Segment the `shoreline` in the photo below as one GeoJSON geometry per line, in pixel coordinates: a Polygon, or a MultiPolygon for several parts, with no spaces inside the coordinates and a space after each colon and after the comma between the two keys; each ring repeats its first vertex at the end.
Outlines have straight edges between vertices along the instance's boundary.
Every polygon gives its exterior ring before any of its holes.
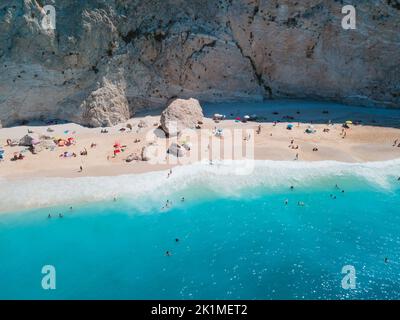
{"type": "Polygon", "coordinates": [[[385,161],[357,163],[347,163],[329,160],[316,162],[260,160],[254,162],[254,170],[248,174],[242,175],[243,163],[236,161],[232,162],[198,163],[177,167],[170,176],[168,171],[155,171],[138,174],[131,174],[115,176],[106,176],[71,178],[52,177],[31,178],[24,180],[8,180],[0,177],[0,188],[3,192],[0,196],[0,214],[37,209],[64,207],[64,209],[74,206],[105,202],[113,203],[113,199],[126,199],[138,206],[138,210],[146,212],[159,209],[159,205],[167,199],[178,199],[182,196],[195,200],[210,197],[217,197],[238,198],[258,195],[254,190],[271,193],[288,191],[291,185],[300,190],[324,190],[331,193],[337,183],[348,191],[369,188],[377,189],[386,192],[397,188],[397,181],[400,170],[400,159],[385,161]]]}

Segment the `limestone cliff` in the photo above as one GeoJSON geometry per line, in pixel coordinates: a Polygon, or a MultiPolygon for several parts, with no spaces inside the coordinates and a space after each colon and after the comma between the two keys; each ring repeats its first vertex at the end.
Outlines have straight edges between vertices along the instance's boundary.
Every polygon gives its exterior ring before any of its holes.
{"type": "Polygon", "coordinates": [[[2,0],[0,4],[0,122],[5,126],[32,119],[63,119],[94,126],[111,124],[133,116],[137,110],[164,106],[173,97],[187,98],[194,97],[202,101],[257,100],[276,98],[300,98],[330,100],[386,107],[400,107],[400,0],[337,1],[329,0],[131,0],[2,0]],[[353,4],[357,10],[357,30],[343,30],[341,26],[341,7],[346,4],[353,4]],[[44,30],[41,25],[43,6],[49,4],[56,8],[56,30],[44,30]]]}

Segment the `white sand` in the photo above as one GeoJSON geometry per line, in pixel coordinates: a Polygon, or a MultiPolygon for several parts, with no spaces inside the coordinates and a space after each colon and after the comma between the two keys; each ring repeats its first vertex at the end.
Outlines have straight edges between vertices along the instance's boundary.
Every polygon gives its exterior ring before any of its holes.
{"type": "MultiPolygon", "coordinates": [[[[145,162],[134,162],[128,163],[123,160],[131,153],[140,153],[143,146],[149,142],[146,136],[158,127],[154,125],[159,123],[159,116],[148,116],[132,119],[128,122],[133,125],[133,132],[122,132],[118,131],[127,124],[122,124],[109,129],[107,134],[100,134],[101,128],[92,129],[73,124],[68,124],[45,126],[23,126],[0,129],[0,144],[6,152],[5,161],[0,162],[0,177],[9,179],[33,177],[71,177],[94,176],[108,176],[164,170],[176,165],[171,157],[172,163],[162,164],[156,164],[145,162]],[[63,138],[75,137],[77,144],[69,147],[58,147],[53,151],[45,150],[36,155],[32,154],[23,147],[12,147],[6,146],[6,139],[20,139],[29,129],[37,133],[63,138]],[[113,158],[113,146],[116,141],[127,146],[124,152],[113,158]],[[21,152],[26,156],[24,160],[16,161],[9,161],[13,154],[21,152]],[[62,158],[58,157],[65,151],[76,152],[77,158],[62,158]],[[140,129],[136,126],[140,120],[144,120],[149,125],[145,128],[140,129]],[[86,147],[89,156],[81,156],[80,153],[86,147]],[[90,147],[91,143],[98,144],[94,149],[90,147]],[[55,132],[46,132],[50,126],[55,132]],[[134,139],[140,139],[140,143],[135,143],[134,139]],[[78,172],[81,165],[84,172],[78,172]]],[[[204,122],[203,128],[211,131],[214,127],[223,128],[226,135],[236,129],[247,129],[256,130],[261,124],[261,134],[252,134],[250,144],[254,144],[254,158],[258,160],[282,160],[293,161],[297,153],[300,161],[312,161],[333,160],[352,163],[356,162],[379,161],[390,160],[400,158],[400,147],[393,147],[393,141],[400,138],[400,129],[388,127],[367,125],[351,126],[345,138],[341,135],[342,129],[341,122],[333,125],[319,124],[314,125],[317,132],[313,134],[304,133],[309,124],[294,122],[293,130],[286,130],[287,123],[279,123],[275,126],[270,122],[258,123],[254,122],[238,123],[232,120],[225,120],[217,124],[207,117],[204,122]],[[297,149],[288,148],[292,139],[297,149]],[[325,127],[331,130],[327,133],[322,131],[325,127]],[[315,147],[319,148],[317,152],[312,151],[315,147]]],[[[204,159],[223,160],[232,158],[226,155],[211,156],[211,150],[207,150],[208,145],[201,145],[202,158],[197,157],[193,159],[191,163],[204,159]]],[[[165,139],[158,139],[161,144],[170,145],[165,139]]],[[[207,133],[201,132],[202,138],[209,139],[207,133]]],[[[302,112],[302,116],[306,118],[306,112],[302,112]]],[[[191,141],[197,147],[197,141],[191,141]]],[[[363,117],[359,114],[358,119],[363,117]]]]}

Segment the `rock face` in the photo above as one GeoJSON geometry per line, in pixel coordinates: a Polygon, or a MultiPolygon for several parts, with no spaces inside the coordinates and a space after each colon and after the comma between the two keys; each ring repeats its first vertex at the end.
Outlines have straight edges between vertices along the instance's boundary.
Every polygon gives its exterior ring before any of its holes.
{"type": "Polygon", "coordinates": [[[204,101],[259,100],[277,98],[295,98],[316,99],[385,107],[400,107],[400,0],[376,0],[355,2],[357,13],[357,30],[343,30],[341,26],[343,2],[339,1],[306,0],[302,1],[282,0],[153,0],[146,1],[108,0],[69,1],[65,0],[7,0],[0,3],[0,125],[7,126],[26,120],[62,119],[95,126],[112,124],[133,115],[137,110],[164,107],[173,97],[186,98],[193,97],[204,101]],[[44,4],[56,6],[56,30],[42,29],[42,8],[44,4]]]}
{"type": "Polygon", "coordinates": [[[162,113],[160,118],[161,126],[165,133],[169,136],[173,136],[177,135],[180,131],[187,128],[191,129],[195,129],[197,124],[203,120],[203,116],[202,109],[198,100],[192,98],[187,100],[181,99],[177,99],[172,102],[162,113]]]}

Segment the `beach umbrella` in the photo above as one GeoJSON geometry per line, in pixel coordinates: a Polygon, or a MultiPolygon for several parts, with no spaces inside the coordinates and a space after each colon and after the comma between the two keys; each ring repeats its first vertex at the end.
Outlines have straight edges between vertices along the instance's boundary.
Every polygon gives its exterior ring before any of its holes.
{"type": "Polygon", "coordinates": [[[287,127],[287,129],[291,130],[293,128],[293,124],[288,124],[287,127]]]}
{"type": "Polygon", "coordinates": [[[348,124],[353,124],[353,122],[349,120],[344,123],[348,124]]]}

